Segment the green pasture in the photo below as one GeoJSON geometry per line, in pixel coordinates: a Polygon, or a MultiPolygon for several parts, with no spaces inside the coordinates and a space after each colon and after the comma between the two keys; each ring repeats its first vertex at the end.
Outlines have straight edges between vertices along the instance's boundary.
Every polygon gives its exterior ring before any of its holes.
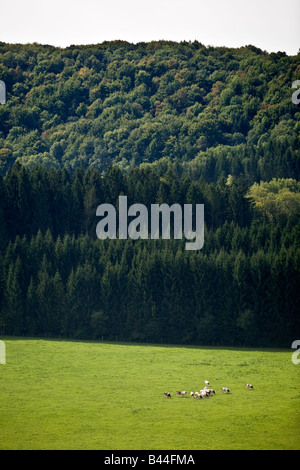
{"type": "Polygon", "coordinates": [[[300,366],[292,363],[292,350],[262,350],[229,348],[173,346],[14,338],[2,338],[6,347],[6,364],[0,366],[0,449],[62,449],[147,450],[260,449],[300,449],[300,444],[300,366]],[[196,391],[204,387],[204,380],[208,380],[216,392],[215,396],[201,400],[175,396],[176,390],[196,391]],[[231,394],[223,394],[220,389],[224,386],[230,388],[231,394]],[[246,382],[254,385],[254,390],[246,390],[246,382]],[[171,399],[164,397],[165,390],[171,393],[171,399]]]}

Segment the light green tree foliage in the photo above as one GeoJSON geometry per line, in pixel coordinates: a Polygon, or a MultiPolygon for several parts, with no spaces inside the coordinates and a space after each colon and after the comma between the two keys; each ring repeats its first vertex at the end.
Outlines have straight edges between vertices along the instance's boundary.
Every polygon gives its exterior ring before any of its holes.
{"type": "Polygon", "coordinates": [[[262,181],[259,183],[253,183],[245,197],[251,201],[255,209],[256,210],[270,221],[283,222],[287,222],[295,220],[300,215],[300,182],[290,178],[286,179],[283,178],[279,179],[274,178],[269,182],[262,181]]]}

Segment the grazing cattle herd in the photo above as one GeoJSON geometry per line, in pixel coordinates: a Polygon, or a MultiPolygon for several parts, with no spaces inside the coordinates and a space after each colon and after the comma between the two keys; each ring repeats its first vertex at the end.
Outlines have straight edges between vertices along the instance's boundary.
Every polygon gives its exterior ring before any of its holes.
{"type": "MultiPolygon", "coordinates": [[[[209,381],[205,380],[205,387],[198,392],[196,391],[194,392],[190,391],[190,396],[191,398],[202,399],[205,397],[207,398],[212,395],[216,393],[214,389],[208,387],[210,387],[209,381]]],[[[176,396],[187,397],[187,391],[176,391],[176,396]]],[[[230,389],[226,387],[222,387],[221,390],[224,393],[230,393],[230,389]]],[[[168,398],[172,398],[170,392],[164,392],[164,396],[168,398]]],[[[254,389],[254,387],[250,384],[246,384],[246,388],[249,389],[254,389]]]]}

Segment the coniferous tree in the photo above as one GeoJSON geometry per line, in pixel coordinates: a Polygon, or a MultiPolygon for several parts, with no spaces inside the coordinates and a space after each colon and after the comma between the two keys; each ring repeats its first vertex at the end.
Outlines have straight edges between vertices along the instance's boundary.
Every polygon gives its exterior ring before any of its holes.
{"type": "Polygon", "coordinates": [[[3,317],[4,329],[5,334],[19,335],[23,334],[24,320],[23,316],[24,314],[24,303],[23,294],[20,286],[19,277],[20,277],[21,261],[18,257],[15,264],[11,263],[8,268],[7,277],[4,295],[4,313],[3,317]]]}

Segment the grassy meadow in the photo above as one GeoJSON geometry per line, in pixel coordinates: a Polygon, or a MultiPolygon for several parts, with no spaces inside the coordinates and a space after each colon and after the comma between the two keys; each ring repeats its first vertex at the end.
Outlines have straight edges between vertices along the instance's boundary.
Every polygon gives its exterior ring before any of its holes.
{"type": "Polygon", "coordinates": [[[293,350],[263,350],[227,348],[173,346],[15,338],[2,338],[6,346],[6,365],[0,365],[0,449],[61,449],[152,450],[259,449],[299,449],[300,401],[299,379],[300,365],[294,365],[291,360],[293,350]],[[204,387],[204,380],[208,380],[216,392],[215,396],[201,400],[175,396],[176,390],[194,391],[204,387]],[[220,389],[224,386],[231,390],[231,394],[223,394],[220,389]],[[252,383],[255,390],[246,390],[245,383],[252,383]],[[172,396],[171,400],[163,396],[164,391],[169,391],[172,396]]]}

